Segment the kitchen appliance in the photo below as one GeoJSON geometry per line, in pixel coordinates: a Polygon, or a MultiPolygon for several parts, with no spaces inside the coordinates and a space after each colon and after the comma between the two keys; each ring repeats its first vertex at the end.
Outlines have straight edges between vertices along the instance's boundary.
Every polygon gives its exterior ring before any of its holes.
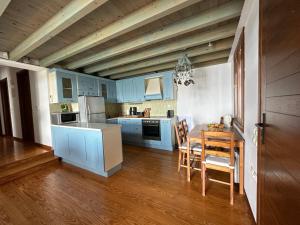
{"type": "Polygon", "coordinates": [[[145,118],[150,118],[150,114],[151,108],[145,108],[145,109],[143,113],[145,114],[143,114],[145,118]]]}
{"type": "Polygon", "coordinates": [[[161,77],[154,77],[146,79],[145,80],[145,84],[146,88],[145,93],[145,100],[161,100],[162,98],[162,81],[161,77]]]}
{"type": "Polygon", "coordinates": [[[169,118],[173,118],[174,116],[174,110],[167,110],[167,117],[169,118]]]}
{"type": "Polygon", "coordinates": [[[67,123],[75,123],[79,122],[79,113],[73,112],[63,112],[61,113],[51,113],[51,123],[57,125],[67,123]]]}
{"type": "Polygon", "coordinates": [[[142,121],[142,131],[143,139],[148,140],[161,140],[160,124],[160,120],[144,119],[142,121]]]}
{"type": "Polygon", "coordinates": [[[132,115],[137,115],[137,107],[130,107],[129,114],[132,115]]]}
{"type": "Polygon", "coordinates": [[[80,96],[79,96],[78,99],[80,117],[80,121],[82,122],[97,123],[105,123],[106,121],[105,108],[105,101],[103,97],[80,96]]]}

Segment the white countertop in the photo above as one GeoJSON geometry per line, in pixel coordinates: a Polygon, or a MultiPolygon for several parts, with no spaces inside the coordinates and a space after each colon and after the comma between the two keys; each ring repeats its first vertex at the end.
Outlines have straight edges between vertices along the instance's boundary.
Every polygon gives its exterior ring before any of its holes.
{"type": "Polygon", "coordinates": [[[138,120],[136,119],[140,120],[142,119],[157,120],[171,120],[176,118],[177,117],[167,118],[169,117],[159,116],[154,116],[149,118],[143,117],[129,117],[123,116],[125,117],[116,117],[107,119],[107,120],[118,119],[127,119],[138,120]]]}
{"type": "Polygon", "coordinates": [[[99,130],[107,129],[116,127],[120,127],[122,125],[117,124],[99,123],[86,123],[80,122],[78,123],[69,123],[65,124],[57,125],[52,124],[52,126],[59,127],[65,127],[81,129],[99,130]]]}

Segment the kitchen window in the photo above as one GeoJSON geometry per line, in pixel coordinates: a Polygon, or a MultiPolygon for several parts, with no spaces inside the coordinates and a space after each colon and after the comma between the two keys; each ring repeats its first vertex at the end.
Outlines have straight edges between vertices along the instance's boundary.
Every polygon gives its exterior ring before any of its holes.
{"type": "Polygon", "coordinates": [[[242,31],[242,32],[239,38],[239,39],[234,55],[234,123],[243,133],[244,129],[244,79],[245,75],[244,66],[244,27],[242,31]]]}

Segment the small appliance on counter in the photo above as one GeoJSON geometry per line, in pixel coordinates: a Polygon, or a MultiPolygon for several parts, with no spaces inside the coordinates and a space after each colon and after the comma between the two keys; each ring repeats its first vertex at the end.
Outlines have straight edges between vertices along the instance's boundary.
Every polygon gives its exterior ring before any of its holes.
{"type": "Polygon", "coordinates": [[[137,115],[137,107],[130,107],[129,111],[129,115],[137,115]]]}
{"type": "Polygon", "coordinates": [[[57,125],[63,124],[66,123],[75,123],[79,122],[79,113],[73,112],[63,112],[59,113],[51,113],[51,123],[57,125]]]}
{"type": "Polygon", "coordinates": [[[106,122],[105,105],[104,98],[102,97],[93,97],[83,96],[79,96],[78,98],[80,117],[80,122],[99,123],[104,123],[106,122]]]}
{"type": "Polygon", "coordinates": [[[167,110],[167,118],[173,118],[174,116],[174,110],[167,110]]]}

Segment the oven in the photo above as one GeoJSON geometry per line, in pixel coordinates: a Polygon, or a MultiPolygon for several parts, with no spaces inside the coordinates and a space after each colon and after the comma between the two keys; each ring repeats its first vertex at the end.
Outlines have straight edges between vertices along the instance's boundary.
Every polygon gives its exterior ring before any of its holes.
{"type": "Polygon", "coordinates": [[[79,114],[77,113],[72,112],[69,112],[65,113],[52,113],[51,116],[51,120],[52,124],[58,124],[71,123],[75,123],[79,122],[79,114]]]}
{"type": "Polygon", "coordinates": [[[151,120],[143,119],[142,122],[142,129],[143,139],[148,140],[161,140],[160,124],[160,120],[151,120]]]}

